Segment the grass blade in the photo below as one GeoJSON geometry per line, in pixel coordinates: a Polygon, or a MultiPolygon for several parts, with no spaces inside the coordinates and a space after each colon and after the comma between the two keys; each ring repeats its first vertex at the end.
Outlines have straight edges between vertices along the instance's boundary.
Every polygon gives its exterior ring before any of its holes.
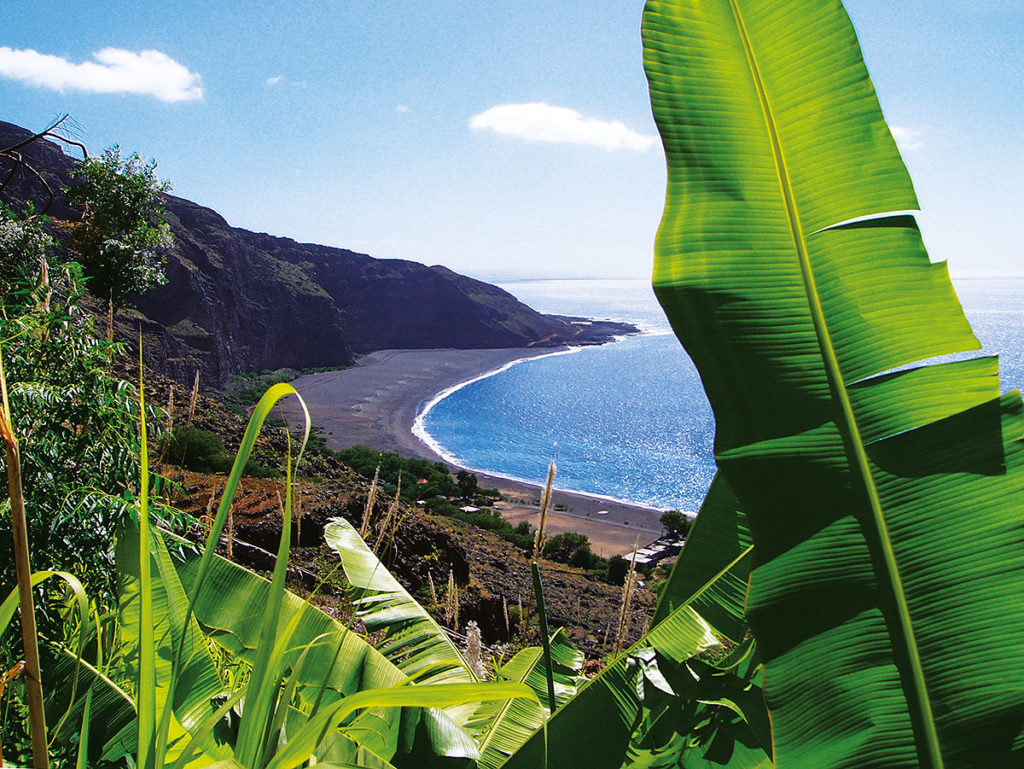
{"type": "Polygon", "coordinates": [[[138,713],[138,744],[137,765],[143,769],[154,769],[162,764],[162,755],[157,757],[156,674],[156,651],[152,602],[151,543],[148,503],[149,476],[146,415],[142,354],[142,338],[140,329],[139,340],[140,388],[140,478],[139,535],[140,614],[139,621],[139,675],[136,693],[138,713]]]}

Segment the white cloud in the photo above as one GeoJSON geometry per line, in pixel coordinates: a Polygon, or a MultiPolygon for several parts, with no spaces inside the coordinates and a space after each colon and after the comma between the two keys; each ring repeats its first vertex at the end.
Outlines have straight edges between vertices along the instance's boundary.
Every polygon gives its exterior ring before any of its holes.
{"type": "Polygon", "coordinates": [[[914,151],[923,149],[925,145],[924,140],[925,131],[921,129],[910,128],[894,125],[889,128],[899,148],[904,151],[914,151]]]}
{"type": "Polygon", "coordinates": [[[28,49],[19,50],[0,46],[0,76],[17,80],[27,84],[59,91],[78,91],[92,93],[129,93],[149,95],[166,102],[173,102],[200,99],[204,95],[199,76],[160,51],[152,50],[136,52],[115,48],[104,48],[93,55],[94,60],[77,64],[58,56],[44,54],[28,49]]]}
{"type": "Polygon", "coordinates": [[[536,102],[521,104],[506,104],[493,107],[472,117],[469,122],[470,128],[478,131],[487,130],[532,141],[584,144],[611,150],[647,151],[657,144],[657,137],[637,133],[618,121],[609,122],[585,117],[578,112],[569,108],[536,102]]]}
{"type": "Polygon", "coordinates": [[[307,82],[303,80],[304,81],[291,80],[282,75],[276,75],[266,79],[265,84],[267,86],[272,87],[280,85],[282,86],[294,88],[307,88],[307,82]]]}
{"type": "Polygon", "coordinates": [[[398,105],[396,108],[396,112],[401,113],[409,113],[411,108],[406,105],[398,105]]]}

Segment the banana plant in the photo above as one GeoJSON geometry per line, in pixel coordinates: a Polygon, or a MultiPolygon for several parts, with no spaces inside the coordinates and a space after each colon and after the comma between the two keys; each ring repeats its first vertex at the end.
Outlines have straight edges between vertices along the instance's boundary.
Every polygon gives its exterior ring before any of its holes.
{"type": "Polygon", "coordinates": [[[432,683],[471,682],[479,680],[456,646],[442,628],[385,567],[351,524],[343,518],[333,518],[324,529],[325,542],[339,555],[359,617],[369,632],[384,631],[385,639],[378,647],[388,658],[394,660],[409,677],[419,681],[432,683]]]}
{"type": "MultiPolygon", "coordinates": [[[[291,628],[286,664],[294,669],[295,699],[303,711],[326,707],[368,688],[380,689],[406,685],[410,677],[352,629],[288,591],[282,598],[278,619],[280,626],[291,628]]],[[[390,758],[410,745],[413,750],[455,759],[475,758],[478,754],[472,739],[439,711],[426,708],[418,713],[397,711],[368,714],[355,719],[347,735],[330,749],[331,760],[360,761],[383,757],[390,758]],[[425,744],[417,744],[418,729],[421,725],[425,744]]],[[[261,635],[260,607],[266,604],[271,582],[219,556],[212,560],[207,575],[208,589],[194,606],[196,618],[209,639],[235,660],[251,666],[256,657],[261,635]]],[[[193,590],[201,555],[189,547],[178,552],[177,572],[186,591],[193,590]]]]}
{"type": "Polygon", "coordinates": [[[521,650],[505,665],[496,665],[495,675],[498,680],[519,682],[531,687],[539,700],[520,699],[489,703],[477,711],[467,729],[475,734],[479,747],[480,757],[476,764],[479,769],[497,769],[538,730],[543,728],[552,710],[563,705],[575,696],[583,680],[580,674],[584,660],[583,655],[569,641],[563,628],[552,633],[549,644],[552,663],[555,700],[552,708],[548,707],[548,683],[544,660],[544,650],[539,647],[528,647],[521,650]]]}
{"type": "Polygon", "coordinates": [[[753,548],[740,510],[726,483],[715,480],[660,599],[654,626],[640,640],[582,686],[574,697],[560,704],[543,731],[538,729],[499,766],[516,769],[540,766],[545,759],[552,768],[586,766],[595,769],[617,769],[626,765],[723,767],[761,769],[771,764],[766,726],[754,731],[753,727],[766,721],[757,678],[758,665],[740,619],[753,548]],[[719,664],[699,659],[709,649],[720,653],[727,643],[735,651],[719,664]],[[704,617],[715,617],[715,626],[704,617]]]}
{"type": "Polygon", "coordinates": [[[755,546],[745,611],[762,665],[776,767],[996,767],[1024,763],[1024,527],[1020,525],[1024,495],[1024,422],[1020,394],[999,395],[997,361],[989,356],[922,364],[925,359],[979,349],[943,265],[929,262],[914,216],[917,200],[864,65],[853,27],[839,0],[648,0],[643,21],[644,57],[651,101],[668,160],[667,202],[655,245],[654,288],[673,328],[698,367],[716,418],[715,456],[721,472],[745,512],[755,546]]]}
{"type": "Polygon", "coordinates": [[[409,678],[364,642],[284,590],[290,544],[292,491],[290,451],[286,471],[280,543],[270,584],[227,563],[214,553],[244,466],[261,427],[276,400],[295,392],[289,384],[272,386],[256,406],[230,474],[207,542],[189,569],[187,555],[173,560],[160,531],[149,522],[145,416],[142,417],[141,490],[138,532],[124,531],[118,545],[123,578],[120,615],[129,663],[134,670],[138,717],[136,765],[143,767],[239,766],[245,769],[293,769],[312,760],[324,765],[352,765],[389,769],[394,755],[415,753],[417,725],[422,721],[431,755],[446,754],[437,744],[469,747],[455,755],[474,759],[478,755],[471,740],[442,715],[420,719],[408,717],[430,709],[537,696],[524,683],[452,683],[425,685],[409,678]],[[246,673],[230,685],[222,679],[201,623],[204,618],[226,639],[232,639],[246,673]],[[227,718],[240,709],[236,735],[223,730],[227,718]],[[229,596],[238,600],[221,612],[215,609],[229,596]],[[214,594],[214,588],[234,585],[236,591],[214,594]]]}

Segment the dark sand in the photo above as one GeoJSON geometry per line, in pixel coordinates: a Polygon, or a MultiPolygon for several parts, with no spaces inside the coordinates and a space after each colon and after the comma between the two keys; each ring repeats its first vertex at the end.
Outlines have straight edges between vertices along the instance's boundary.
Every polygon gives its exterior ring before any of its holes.
{"type": "MultiPolygon", "coordinates": [[[[354,367],[344,370],[303,376],[292,382],[307,403],[313,424],[323,429],[328,445],[337,449],[361,443],[380,450],[437,461],[445,461],[412,433],[413,422],[422,406],[440,391],[519,359],[552,353],[552,349],[517,349],[457,350],[384,350],[362,356],[354,367]]],[[[565,531],[586,533],[595,552],[605,557],[630,552],[638,538],[641,547],[660,535],[659,511],[581,494],[557,490],[557,477],[552,503],[567,509],[549,511],[546,532],[548,536],[565,531]]],[[[540,486],[477,473],[482,486],[500,489],[508,501],[497,504],[504,517],[514,523],[526,519],[534,526],[538,525],[540,486]]],[[[289,419],[298,417],[297,406],[285,406],[289,419]]]]}

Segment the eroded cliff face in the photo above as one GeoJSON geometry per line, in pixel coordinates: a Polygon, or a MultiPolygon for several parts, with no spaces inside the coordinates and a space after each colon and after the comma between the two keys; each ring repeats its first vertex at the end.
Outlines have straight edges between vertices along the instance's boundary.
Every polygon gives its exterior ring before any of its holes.
{"type": "MultiPolygon", "coordinates": [[[[601,342],[632,328],[621,324],[598,323],[582,325],[565,318],[540,314],[497,287],[457,274],[441,266],[430,267],[406,260],[383,260],[343,249],[303,243],[232,227],[213,210],[168,194],[164,201],[175,242],[167,262],[168,283],[136,298],[136,309],[119,320],[119,331],[130,338],[140,323],[144,333],[144,350],[149,366],[180,381],[190,382],[198,368],[206,385],[222,386],[232,374],[276,368],[339,367],[352,363],[355,354],[390,348],[483,348],[601,342]]],[[[69,182],[75,161],[50,141],[36,140],[19,150],[55,191],[69,182]]],[[[0,196],[0,201],[16,207],[31,199],[40,207],[46,197],[36,179],[19,170],[0,196]]],[[[0,150],[31,137],[31,131],[0,121],[0,150]]],[[[59,219],[75,215],[59,193],[49,213],[59,219]]],[[[6,177],[12,165],[0,157],[0,182],[6,177]]]]}

